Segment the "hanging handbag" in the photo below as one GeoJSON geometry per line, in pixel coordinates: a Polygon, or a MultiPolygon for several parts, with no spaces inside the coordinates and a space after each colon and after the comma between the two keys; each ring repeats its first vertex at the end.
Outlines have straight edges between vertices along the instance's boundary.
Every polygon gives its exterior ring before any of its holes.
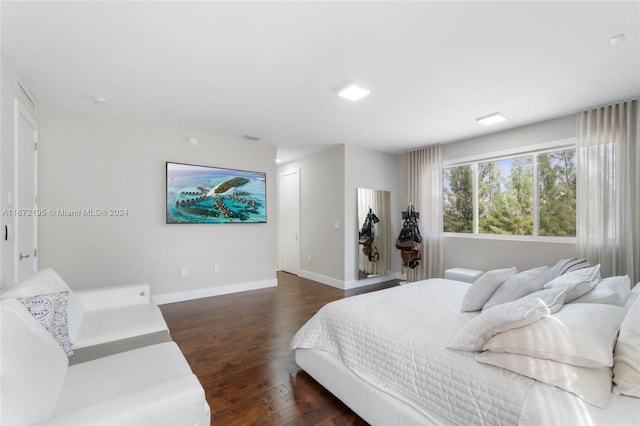
{"type": "Polygon", "coordinates": [[[404,240],[400,237],[398,237],[396,241],[396,248],[402,250],[412,250],[414,241],[411,239],[404,240]]]}

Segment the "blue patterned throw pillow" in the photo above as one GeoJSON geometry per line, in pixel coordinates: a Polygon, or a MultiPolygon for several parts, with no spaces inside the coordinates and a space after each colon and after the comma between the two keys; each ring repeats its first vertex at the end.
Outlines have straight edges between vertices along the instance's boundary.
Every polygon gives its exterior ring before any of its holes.
{"type": "Polygon", "coordinates": [[[68,291],[61,292],[22,298],[18,299],[35,319],[39,321],[46,330],[53,336],[64,351],[70,358],[74,353],[71,348],[71,344],[69,340],[69,335],[67,315],[68,291]]]}

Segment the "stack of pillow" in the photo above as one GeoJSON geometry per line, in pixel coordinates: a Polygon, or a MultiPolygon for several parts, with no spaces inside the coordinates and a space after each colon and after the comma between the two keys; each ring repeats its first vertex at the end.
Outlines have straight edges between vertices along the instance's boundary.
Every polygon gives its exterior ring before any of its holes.
{"type": "Polygon", "coordinates": [[[486,272],[471,285],[462,302],[461,312],[483,311],[464,326],[455,336],[448,348],[478,353],[474,358],[480,362],[500,367],[570,392],[587,402],[603,409],[609,404],[613,374],[614,393],[631,396],[640,397],[640,360],[637,355],[640,351],[640,285],[631,293],[630,279],[626,276],[600,279],[600,265],[591,266],[585,259],[561,259],[552,267],[544,266],[517,273],[516,268],[499,269],[486,272]]]}

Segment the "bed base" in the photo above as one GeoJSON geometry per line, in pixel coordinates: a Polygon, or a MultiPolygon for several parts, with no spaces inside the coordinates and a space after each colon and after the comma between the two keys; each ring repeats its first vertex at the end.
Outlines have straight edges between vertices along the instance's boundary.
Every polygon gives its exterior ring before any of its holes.
{"type": "Polygon", "coordinates": [[[454,425],[433,412],[428,414],[418,410],[408,403],[369,384],[343,365],[337,356],[326,351],[305,349],[295,349],[295,362],[312,377],[330,392],[338,398],[369,424],[376,425],[454,425]]]}

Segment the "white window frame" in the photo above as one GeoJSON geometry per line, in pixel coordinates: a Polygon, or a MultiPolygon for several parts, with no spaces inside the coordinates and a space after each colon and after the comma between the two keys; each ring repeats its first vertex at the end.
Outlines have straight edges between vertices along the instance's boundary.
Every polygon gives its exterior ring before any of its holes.
{"type": "Polygon", "coordinates": [[[443,170],[450,168],[468,165],[472,167],[473,179],[473,233],[444,232],[444,237],[496,240],[519,241],[532,241],[556,243],[576,243],[576,237],[544,236],[537,235],[539,231],[539,203],[538,184],[537,155],[569,149],[576,149],[577,138],[573,137],[560,140],[504,150],[478,155],[443,161],[443,170]],[[525,156],[533,155],[533,167],[534,185],[532,193],[533,199],[532,207],[533,211],[533,235],[512,235],[479,233],[478,202],[477,164],[480,163],[525,156]]]}

